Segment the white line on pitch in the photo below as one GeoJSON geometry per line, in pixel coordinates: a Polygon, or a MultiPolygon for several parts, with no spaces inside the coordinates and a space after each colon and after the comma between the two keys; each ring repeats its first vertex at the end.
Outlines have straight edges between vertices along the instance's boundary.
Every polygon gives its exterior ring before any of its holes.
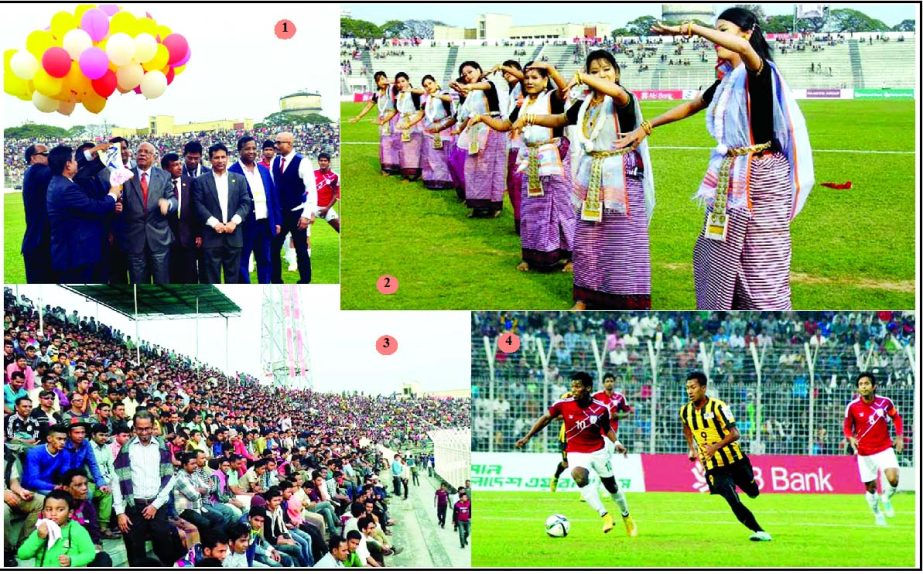
{"type": "MultiPolygon", "coordinates": [[[[840,153],[863,154],[906,155],[912,155],[916,153],[915,151],[892,150],[860,150],[838,149],[813,149],[813,152],[820,153],[840,153]]],[[[677,150],[709,150],[714,148],[702,146],[650,146],[650,149],[677,150]]],[[[341,145],[378,145],[380,142],[371,142],[363,141],[353,142],[341,141],[341,145]]]]}

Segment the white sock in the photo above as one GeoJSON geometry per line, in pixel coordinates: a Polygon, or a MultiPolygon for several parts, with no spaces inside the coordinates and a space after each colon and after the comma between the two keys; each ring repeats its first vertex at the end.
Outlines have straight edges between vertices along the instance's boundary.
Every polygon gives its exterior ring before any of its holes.
{"type": "Polygon", "coordinates": [[[868,504],[874,515],[880,515],[879,504],[879,498],[877,493],[866,492],[865,494],[868,504]]]}
{"type": "Polygon", "coordinates": [[[619,508],[623,517],[629,516],[629,511],[627,501],[624,496],[621,490],[619,490],[614,493],[610,493],[610,496],[614,502],[615,501],[619,508]]]}
{"type": "Polygon", "coordinates": [[[881,496],[882,501],[886,503],[890,502],[890,500],[897,491],[897,487],[892,485],[888,484],[881,496]]]}
{"type": "Polygon", "coordinates": [[[588,483],[587,486],[579,487],[583,497],[592,508],[598,512],[600,516],[604,516],[607,512],[600,499],[599,493],[594,486],[588,483]]]}

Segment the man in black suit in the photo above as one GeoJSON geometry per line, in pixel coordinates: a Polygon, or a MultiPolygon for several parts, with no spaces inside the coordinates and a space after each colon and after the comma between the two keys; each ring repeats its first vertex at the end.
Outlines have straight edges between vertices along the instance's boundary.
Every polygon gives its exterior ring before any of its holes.
{"type": "Polygon", "coordinates": [[[50,254],[50,229],[46,205],[47,191],[52,175],[48,165],[48,148],[40,143],[26,147],[25,160],[28,167],[24,175],[22,197],[25,211],[26,227],[21,249],[25,267],[26,283],[51,283],[50,254]]]}
{"type": "Polygon", "coordinates": [[[183,149],[183,164],[182,175],[195,179],[211,171],[208,167],[201,165],[201,160],[203,152],[202,144],[198,141],[193,140],[186,143],[183,149]]]}
{"type": "Polygon", "coordinates": [[[67,146],[58,146],[49,153],[48,164],[53,176],[48,187],[47,210],[51,228],[51,265],[57,282],[80,284],[92,281],[94,267],[101,256],[102,241],[99,222],[113,211],[121,193],[118,188],[111,188],[108,194],[100,199],[91,198],[73,179],[78,171],[73,149],[67,146]]]}
{"type": "Polygon", "coordinates": [[[193,208],[192,191],[192,178],[183,174],[183,165],[178,153],[166,153],[161,160],[161,167],[170,175],[172,184],[177,200],[177,211],[169,217],[169,223],[175,239],[171,249],[170,260],[170,283],[189,284],[198,283],[199,277],[197,265],[202,245],[201,223],[193,208]]]}
{"type": "Polygon", "coordinates": [[[174,239],[168,220],[169,215],[176,212],[177,204],[170,175],[154,165],[155,149],[151,143],[143,142],[138,147],[136,153],[137,166],[131,170],[135,176],[125,184],[122,212],[120,218],[122,248],[128,255],[129,277],[132,284],[148,284],[152,279],[157,285],[170,283],[169,270],[170,247],[174,239]]]}
{"type": "Polygon", "coordinates": [[[200,220],[204,224],[203,231],[204,265],[202,282],[212,284],[220,282],[222,267],[224,271],[224,283],[239,283],[240,258],[243,241],[243,236],[240,224],[248,218],[252,207],[247,181],[243,175],[228,172],[228,150],[223,144],[219,143],[209,147],[209,157],[212,167],[212,172],[201,176],[193,181],[193,196],[195,208],[200,220]]]}

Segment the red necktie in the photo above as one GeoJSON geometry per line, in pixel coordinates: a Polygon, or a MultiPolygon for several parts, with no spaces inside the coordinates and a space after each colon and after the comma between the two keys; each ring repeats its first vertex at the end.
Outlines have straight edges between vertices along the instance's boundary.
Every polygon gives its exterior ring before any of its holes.
{"type": "Polygon", "coordinates": [[[281,159],[280,164],[280,172],[284,171],[285,156],[284,158],[284,156],[279,159],[281,159]]]}
{"type": "Polygon", "coordinates": [[[148,192],[148,187],[147,176],[146,172],[142,172],[141,177],[141,186],[143,197],[143,201],[145,209],[147,208],[148,192]]]}

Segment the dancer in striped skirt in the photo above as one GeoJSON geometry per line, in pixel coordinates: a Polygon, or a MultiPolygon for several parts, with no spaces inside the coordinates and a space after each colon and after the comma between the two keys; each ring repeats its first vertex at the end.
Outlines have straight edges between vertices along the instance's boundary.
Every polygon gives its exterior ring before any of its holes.
{"type": "Polygon", "coordinates": [[[568,271],[573,270],[570,261],[576,223],[576,215],[571,204],[572,184],[568,150],[569,142],[563,135],[563,127],[549,128],[526,124],[526,119],[535,114],[563,114],[567,84],[552,66],[539,62],[526,64],[523,83],[525,94],[520,107],[514,107],[509,119],[499,119],[488,116],[476,116],[471,123],[482,121],[500,132],[521,131],[521,137],[516,139],[523,147],[518,150],[519,163],[513,168],[521,175],[518,193],[522,207],[521,231],[522,261],[517,268],[521,271],[534,270],[548,270],[560,264],[568,271]],[[549,90],[548,81],[549,72],[560,90],[549,90]]]}
{"type": "MultiPolygon", "coordinates": [[[[520,194],[522,175],[516,168],[518,161],[518,154],[521,144],[518,130],[510,130],[508,134],[507,188],[514,216],[514,228],[517,234],[520,234],[521,216],[521,198],[520,194]]],[[[488,76],[500,71],[509,88],[509,97],[507,109],[502,111],[504,119],[508,119],[515,108],[521,104],[523,98],[522,83],[524,76],[522,69],[517,60],[505,60],[501,65],[494,66],[487,74],[488,76]]]]}
{"type": "MultiPolygon", "coordinates": [[[[467,150],[452,144],[449,151],[448,166],[456,192],[459,201],[465,201],[465,192],[464,169],[465,161],[467,157],[467,150]]],[[[457,139],[466,124],[469,114],[467,104],[467,100],[464,93],[459,93],[459,100],[454,113],[455,124],[450,133],[453,138],[453,144],[457,144],[457,139]]],[[[459,77],[450,85],[454,85],[463,83],[464,77],[459,77]]]]}
{"type": "Polygon", "coordinates": [[[452,106],[452,99],[450,95],[442,91],[432,75],[423,76],[422,84],[426,92],[424,108],[424,138],[421,162],[422,166],[422,177],[424,185],[427,189],[438,190],[453,189],[455,186],[449,170],[449,161],[450,151],[453,147],[454,138],[451,134],[451,128],[455,123],[452,106]]]}
{"type": "Polygon", "coordinates": [[[400,148],[400,170],[403,178],[409,181],[416,181],[421,175],[421,162],[423,135],[421,122],[424,117],[424,113],[421,109],[421,97],[423,90],[413,88],[406,73],[400,71],[395,77],[395,83],[398,93],[395,102],[395,108],[400,118],[396,126],[399,134],[400,148]]]}
{"type": "Polygon", "coordinates": [[[619,133],[635,128],[643,119],[635,97],[619,84],[620,70],[613,56],[605,50],[596,50],[587,55],[585,71],[576,73],[571,85],[584,85],[589,89],[584,99],[570,107],[566,113],[554,116],[528,116],[524,123],[549,127],[576,125],[576,139],[582,150],[575,178],[573,198],[578,217],[573,255],[575,311],[590,308],[609,309],[649,309],[651,304],[650,256],[648,226],[654,207],[653,175],[647,147],[644,143],[636,150],[617,150],[616,143],[619,133]]]}
{"type": "Polygon", "coordinates": [[[378,114],[376,122],[379,126],[380,142],[379,156],[382,175],[387,175],[400,173],[400,136],[394,131],[398,118],[394,103],[395,91],[384,71],[379,71],[374,74],[375,83],[378,87],[378,92],[373,94],[372,98],[358,115],[350,119],[350,123],[358,123],[372,108],[377,106],[378,114]]]}
{"type": "MultiPolygon", "coordinates": [[[[498,217],[501,212],[504,193],[506,189],[507,152],[505,135],[482,123],[471,125],[470,119],[458,137],[457,146],[467,150],[464,170],[466,203],[470,210],[469,217],[498,217]]],[[[501,117],[499,93],[495,84],[485,77],[479,63],[472,61],[465,61],[459,69],[465,83],[453,84],[453,88],[467,96],[465,105],[471,114],[485,114],[495,117],[501,117]]]]}
{"type": "Polygon", "coordinates": [[[695,100],[679,105],[620,139],[619,146],[632,147],[643,141],[654,127],[681,120],[707,108],[705,124],[717,143],[696,197],[706,205],[705,222],[696,243],[693,257],[697,308],[706,309],[788,310],[792,308],[790,282],[791,251],[790,222],[802,209],[814,182],[813,163],[805,122],[796,101],[775,65],[754,13],[738,7],[725,10],[716,21],[715,29],[688,22],[678,26],[655,25],[652,31],[659,34],[698,36],[716,44],[719,79],[695,100]]]}

